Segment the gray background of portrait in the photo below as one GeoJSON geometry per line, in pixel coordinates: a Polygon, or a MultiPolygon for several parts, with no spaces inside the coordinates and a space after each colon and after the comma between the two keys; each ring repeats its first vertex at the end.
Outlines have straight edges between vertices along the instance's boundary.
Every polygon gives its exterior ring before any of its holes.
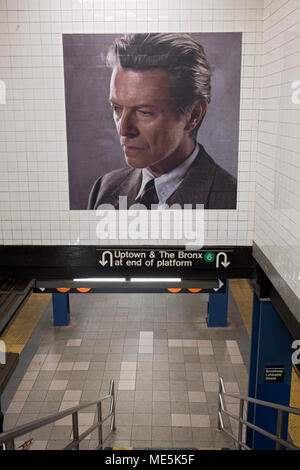
{"type": "MultiPolygon", "coordinates": [[[[63,34],[63,41],[67,137],[70,210],[86,209],[89,193],[96,178],[112,170],[126,166],[123,154],[115,127],[108,99],[111,70],[106,65],[106,53],[114,39],[123,34],[63,34]]],[[[193,38],[203,46],[212,70],[212,98],[202,125],[198,133],[198,139],[215,161],[236,177],[237,175],[240,97],[241,53],[242,33],[189,33],[193,38]]]]}

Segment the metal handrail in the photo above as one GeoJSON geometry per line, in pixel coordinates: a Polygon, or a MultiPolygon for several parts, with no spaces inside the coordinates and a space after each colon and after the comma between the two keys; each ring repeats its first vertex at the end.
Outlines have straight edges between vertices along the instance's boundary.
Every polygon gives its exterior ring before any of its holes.
{"type": "Polygon", "coordinates": [[[115,429],[115,392],[114,381],[113,378],[110,382],[109,394],[97,400],[81,405],[76,406],[52,415],[39,419],[27,424],[16,427],[15,429],[0,433],[0,443],[4,443],[7,450],[15,449],[14,440],[19,436],[23,435],[59,420],[65,417],[72,415],[72,423],[73,439],[71,443],[66,446],[63,450],[69,450],[74,448],[79,449],[79,443],[91,433],[94,429],[98,428],[98,443],[97,450],[102,449],[104,443],[115,429]],[[79,435],[79,431],[78,412],[83,409],[97,404],[97,422],[92,425],[85,431],[79,435]],[[102,419],[102,403],[110,397],[110,410],[108,415],[102,419]],[[111,417],[110,430],[103,440],[102,424],[111,417]]]}
{"type": "Polygon", "coordinates": [[[223,379],[220,376],[219,381],[219,391],[218,396],[219,400],[218,419],[218,429],[223,431],[237,443],[237,447],[240,451],[241,447],[251,451],[251,448],[247,444],[242,441],[242,437],[243,425],[244,425],[275,441],[276,443],[276,450],[279,450],[281,446],[294,450],[300,450],[300,448],[282,438],[283,412],[285,412],[300,415],[300,409],[257,399],[228,392],[226,392],[223,379]],[[244,402],[257,404],[278,410],[277,429],[276,435],[269,432],[243,418],[244,406],[244,402]],[[240,401],[239,416],[225,409],[222,397],[225,396],[238,399],[240,401]],[[223,413],[238,421],[239,425],[238,430],[238,438],[225,428],[222,417],[222,413],[223,413]]]}

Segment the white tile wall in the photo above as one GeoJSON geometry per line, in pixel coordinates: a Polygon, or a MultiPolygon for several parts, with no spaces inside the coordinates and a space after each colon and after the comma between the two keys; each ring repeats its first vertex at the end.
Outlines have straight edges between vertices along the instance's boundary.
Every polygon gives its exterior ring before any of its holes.
{"type": "Polygon", "coordinates": [[[298,0],[265,0],[264,5],[263,38],[261,77],[261,99],[258,135],[257,173],[254,240],[294,292],[300,297],[300,195],[299,191],[300,175],[300,21],[300,4],[298,0]]]}
{"type": "MultiPolygon", "coordinates": [[[[279,15],[277,11],[278,0],[266,5],[265,32],[265,55],[268,77],[265,77],[264,101],[266,109],[260,111],[265,118],[258,130],[260,58],[262,43],[263,0],[0,0],[0,78],[6,87],[6,104],[0,104],[0,212],[0,244],[132,244],[142,243],[161,244],[161,240],[99,240],[96,236],[96,225],[99,219],[93,211],[69,211],[63,62],[62,47],[62,33],[101,33],[153,31],[217,32],[224,31],[243,31],[240,127],[238,206],[237,211],[205,211],[205,244],[250,245],[253,239],[256,159],[258,131],[260,156],[267,154],[268,176],[263,184],[259,178],[258,222],[270,204],[270,191],[273,185],[271,176],[275,147],[270,134],[275,132],[278,146],[289,158],[289,174],[276,174],[280,181],[278,196],[285,193],[285,185],[291,186],[289,175],[295,176],[296,161],[293,157],[292,141],[297,141],[296,126],[293,127],[293,135],[279,135],[273,117],[278,113],[271,95],[282,91],[282,84],[288,82],[292,63],[291,50],[296,58],[297,46],[289,35],[289,28],[293,28],[288,14],[279,15]],[[288,56],[277,57],[276,41],[285,34],[278,25],[278,16],[289,40],[287,44],[288,56]],[[277,73],[276,60],[287,65],[281,77],[281,64],[277,73]]],[[[295,123],[299,109],[288,105],[288,86],[285,91],[285,113],[295,123]]],[[[280,225],[292,224],[292,213],[283,212],[280,225]]],[[[257,239],[264,242],[267,224],[258,232],[257,239]]],[[[296,2],[282,2],[285,10],[296,2]]],[[[291,190],[289,198],[297,199],[297,192],[291,190]]],[[[176,240],[164,240],[164,243],[176,244],[176,240]]],[[[265,167],[260,160],[260,176],[265,167]]]]}

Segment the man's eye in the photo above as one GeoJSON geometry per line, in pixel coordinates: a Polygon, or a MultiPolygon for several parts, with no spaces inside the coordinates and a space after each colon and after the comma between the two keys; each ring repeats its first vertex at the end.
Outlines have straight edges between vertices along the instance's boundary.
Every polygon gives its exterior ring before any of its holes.
{"type": "Polygon", "coordinates": [[[143,116],[152,116],[153,114],[153,113],[149,111],[139,110],[138,109],[138,113],[139,113],[143,116]]]}
{"type": "Polygon", "coordinates": [[[121,107],[116,106],[112,105],[111,108],[112,106],[113,112],[118,113],[122,112],[121,111],[121,107]]]}

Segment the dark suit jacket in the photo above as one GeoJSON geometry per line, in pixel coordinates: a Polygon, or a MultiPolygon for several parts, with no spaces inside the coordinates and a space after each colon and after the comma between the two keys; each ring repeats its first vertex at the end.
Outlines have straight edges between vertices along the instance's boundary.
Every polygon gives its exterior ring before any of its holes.
{"type": "MultiPolygon", "coordinates": [[[[204,209],[235,209],[236,205],[237,183],[236,179],[216,163],[206,152],[202,145],[199,145],[200,149],[198,155],[189,169],[180,185],[167,201],[168,206],[176,203],[182,205],[191,203],[195,209],[196,204],[204,204],[204,209]]],[[[142,170],[129,167],[112,171],[97,179],[93,186],[89,198],[88,205],[88,209],[97,209],[100,204],[111,204],[118,210],[119,196],[127,196],[127,208],[136,203],[135,199],[140,187],[142,179],[142,170]]]]}

